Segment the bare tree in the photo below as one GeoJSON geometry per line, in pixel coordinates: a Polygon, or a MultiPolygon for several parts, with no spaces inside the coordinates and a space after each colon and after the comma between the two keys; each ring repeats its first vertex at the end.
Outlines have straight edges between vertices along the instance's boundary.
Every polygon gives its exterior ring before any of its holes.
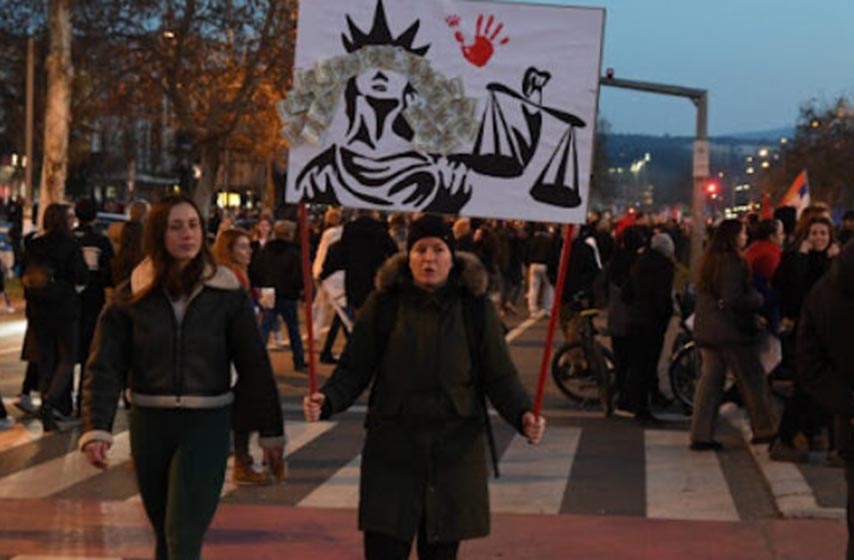
{"type": "Polygon", "coordinates": [[[209,207],[226,146],[267,165],[285,148],[278,134],[279,125],[273,103],[282,97],[290,85],[296,27],[298,0],[86,0],[87,9],[82,11],[87,29],[108,29],[114,94],[121,92],[142,113],[163,113],[163,103],[167,102],[170,125],[189,141],[193,157],[200,162],[201,175],[191,195],[205,212],[209,207]]]}
{"type": "Polygon", "coordinates": [[[840,97],[831,105],[820,105],[812,100],[801,108],[795,135],[785,146],[781,155],[781,165],[773,167],[761,178],[761,188],[775,199],[782,197],[796,176],[803,170],[808,170],[812,201],[825,202],[835,207],[854,208],[854,160],[851,156],[854,151],[854,107],[851,102],[840,97]]]}
{"type": "Polygon", "coordinates": [[[49,52],[46,62],[48,78],[48,87],[45,111],[44,138],[43,148],[44,154],[41,179],[38,224],[41,225],[45,208],[51,203],[63,200],[68,167],[68,154],[69,132],[71,117],[71,96],[73,73],[71,54],[72,22],[71,11],[71,0],[48,0],[49,52]]]}

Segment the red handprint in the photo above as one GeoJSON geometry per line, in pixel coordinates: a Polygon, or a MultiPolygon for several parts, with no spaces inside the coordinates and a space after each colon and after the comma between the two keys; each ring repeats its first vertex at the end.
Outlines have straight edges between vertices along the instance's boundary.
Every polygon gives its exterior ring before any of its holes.
{"type": "MultiPolygon", "coordinates": [[[[497,38],[503,29],[503,23],[499,23],[493,31],[494,16],[490,15],[486,21],[485,28],[483,24],[484,15],[480,14],[477,19],[476,30],[474,41],[467,45],[462,31],[458,29],[454,34],[456,41],[460,44],[463,55],[468,61],[478,67],[482,67],[486,65],[494,53],[496,39],[499,45],[509,44],[509,38],[505,36],[500,39],[497,38]]],[[[455,15],[451,15],[446,20],[450,28],[458,28],[461,19],[455,15]]]]}

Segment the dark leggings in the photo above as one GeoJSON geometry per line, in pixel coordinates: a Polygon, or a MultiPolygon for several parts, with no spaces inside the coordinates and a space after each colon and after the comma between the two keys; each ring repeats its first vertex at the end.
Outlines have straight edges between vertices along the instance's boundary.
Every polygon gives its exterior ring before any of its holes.
{"type": "MultiPolygon", "coordinates": [[[[399,540],[384,534],[373,532],[364,532],[364,550],[366,560],[408,560],[413,543],[399,540]]],[[[422,520],[417,537],[417,551],[419,560],[456,560],[459,547],[459,541],[440,543],[429,543],[426,538],[424,522],[422,520]]]]}
{"type": "Polygon", "coordinates": [[[624,337],[622,351],[626,353],[620,358],[625,364],[625,376],[624,384],[625,394],[620,404],[635,413],[649,411],[649,396],[651,388],[658,389],[657,366],[663,343],[663,335],[655,329],[650,329],[652,334],[635,335],[624,337]]]}
{"type": "Polygon", "coordinates": [[[322,354],[331,354],[339,330],[343,330],[345,339],[349,339],[349,334],[346,328],[343,328],[343,323],[339,315],[336,310],[328,332],[325,341],[322,351],[322,354]]]}
{"type": "Polygon", "coordinates": [[[801,387],[800,383],[796,380],[794,384],[794,390],[792,396],[786,400],[778,431],[778,436],[786,445],[793,445],[794,437],[801,432],[810,437],[818,435],[823,427],[827,427],[829,431],[831,449],[835,447],[835,442],[833,438],[833,423],[831,417],[818,402],[801,387]]]}
{"type": "Polygon", "coordinates": [[[54,407],[59,406],[62,402],[69,385],[72,381],[77,349],[77,339],[79,326],[78,319],[73,317],[59,317],[48,319],[40,317],[30,323],[35,335],[38,352],[39,388],[44,403],[54,407]]]}
{"type": "Polygon", "coordinates": [[[33,391],[38,391],[39,387],[39,374],[38,363],[30,360],[27,365],[25,376],[22,384],[21,395],[28,395],[33,391]]]}
{"type": "Polygon", "coordinates": [[[200,558],[204,536],[217,508],[224,477],[229,444],[230,408],[203,410],[181,409],[159,409],[134,407],[130,414],[130,443],[139,488],[145,510],[154,529],[156,538],[156,560],[196,560],[200,558]]]}

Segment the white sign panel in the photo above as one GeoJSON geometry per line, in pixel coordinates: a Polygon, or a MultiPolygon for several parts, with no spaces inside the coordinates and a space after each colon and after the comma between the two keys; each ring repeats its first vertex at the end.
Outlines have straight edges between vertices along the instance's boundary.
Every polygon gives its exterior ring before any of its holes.
{"type": "Polygon", "coordinates": [[[309,0],[300,5],[294,92],[278,107],[287,127],[282,131],[292,140],[286,197],[289,202],[302,201],[411,212],[428,212],[578,224],[585,220],[597,105],[604,10],[461,0],[309,0]]]}

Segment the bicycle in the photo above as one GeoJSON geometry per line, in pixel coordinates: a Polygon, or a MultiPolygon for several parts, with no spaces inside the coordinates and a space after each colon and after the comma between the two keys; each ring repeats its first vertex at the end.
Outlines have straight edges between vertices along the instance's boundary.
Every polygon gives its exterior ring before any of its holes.
{"type": "Polygon", "coordinates": [[[595,339],[599,332],[593,323],[600,310],[586,307],[575,297],[572,308],[576,311],[574,319],[579,339],[567,342],[557,350],[553,357],[551,365],[552,377],[562,393],[571,399],[584,405],[595,402],[599,403],[606,418],[613,414],[616,376],[613,355],[610,350],[595,339]]]}
{"type": "Polygon", "coordinates": [[[694,302],[693,294],[687,290],[684,294],[677,295],[676,299],[681,318],[680,323],[682,331],[678,334],[674,343],[668,370],[671,388],[673,395],[682,405],[686,412],[690,413],[693,409],[694,391],[701,372],[700,352],[693,338],[692,327],[692,321],[694,302]]]}

